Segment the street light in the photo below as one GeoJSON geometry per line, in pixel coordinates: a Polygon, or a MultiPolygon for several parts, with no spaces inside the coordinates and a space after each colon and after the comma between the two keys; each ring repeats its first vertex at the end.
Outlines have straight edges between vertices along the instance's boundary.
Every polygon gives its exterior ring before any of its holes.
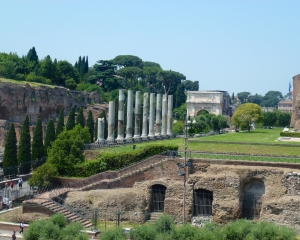
{"type": "Polygon", "coordinates": [[[186,117],[185,126],[185,127],[184,146],[184,162],[183,164],[179,163],[177,163],[178,169],[178,174],[179,176],[183,176],[184,183],[183,200],[183,225],[185,222],[185,210],[186,192],[186,169],[187,165],[189,167],[193,166],[191,165],[193,164],[189,161],[187,161],[187,151],[188,145],[187,147],[188,131],[188,123],[191,121],[188,121],[188,114],[186,117]],[[180,170],[183,169],[183,172],[180,170]]]}

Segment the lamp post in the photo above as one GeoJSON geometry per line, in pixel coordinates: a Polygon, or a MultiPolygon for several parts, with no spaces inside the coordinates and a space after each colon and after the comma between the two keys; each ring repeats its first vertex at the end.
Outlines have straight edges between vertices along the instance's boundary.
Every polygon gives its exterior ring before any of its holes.
{"type": "Polygon", "coordinates": [[[183,224],[185,223],[185,211],[186,193],[186,166],[191,167],[192,163],[189,161],[187,161],[187,153],[188,145],[187,147],[188,133],[188,115],[186,116],[185,127],[184,146],[184,161],[183,166],[181,163],[177,163],[178,169],[179,167],[178,175],[183,176],[184,183],[183,188],[183,224]],[[183,171],[182,173],[180,169],[183,169],[183,171]]]}

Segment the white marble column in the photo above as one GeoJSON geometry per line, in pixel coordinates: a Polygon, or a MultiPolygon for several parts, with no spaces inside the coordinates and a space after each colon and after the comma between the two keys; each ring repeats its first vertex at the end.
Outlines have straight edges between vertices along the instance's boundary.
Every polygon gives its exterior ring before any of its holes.
{"type": "Polygon", "coordinates": [[[168,136],[172,136],[172,124],[173,108],[173,95],[168,95],[168,107],[167,122],[167,134],[168,136]]]}
{"type": "Polygon", "coordinates": [[[136,92],[135,109],[135,127],[134,136],[134,140],[139,141],[140,139],[140,119],[141,121],[140,117],[141,113],[140,115],[141,100],[140,95],[140,91],[138,91],[136,92]]]}
{"type": "Polygon", "coordinates": [[[161,125],[162,123],[161,130],[161,134],[164,138],[167,134],[167,95],[165,94],[163,94],[162,103],[162,121],[161,125]]]}
{"type": "Polygon", "coordinates": [[[126,141],[131,141],[132,139],[132,132],[133,114],[133,92],[132,90],[128,90],[127,110],[127,116],[126,133],[126,141]]]}
{"type": "Polygon", "coordinates": [[[124,139],[124,100],[125,98],[124,93],[124,89],[120,89],[119,91],[119,95],[118,112],[118,135],[116,140],[119,141],[123,141],[124,139]]]}
{"type": "Polygon", "coordinates": [[[110,101],[109,104],[109,109],[108,126],[108,136],[107,140],[110,141],[114,141],[114,137],[115,121],[115,103],[114,101],[110,101]]]}
{"type": "Polygon", "coordinates": [[[148,134],[147,133],[148,127],[147,129],[148,121],[148,93],[144,93],[143,110],[143,120],[142,129],[142,133],[141,137],[143,138],[147,138],[148,134]]]}

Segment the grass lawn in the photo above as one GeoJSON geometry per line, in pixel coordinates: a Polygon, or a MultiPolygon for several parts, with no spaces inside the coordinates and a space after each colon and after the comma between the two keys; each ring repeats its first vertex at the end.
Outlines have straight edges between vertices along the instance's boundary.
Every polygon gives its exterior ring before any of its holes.
{"type": "Polygon", "coordinates": [[[0,82],[4,82],[9,83],[18,84],[25,85],[27,82],[30,86],[34,87],[41,86],[46,86],[52,88],[56,87],[54,85],[42,84],[44,83],[31,82],[15,80],[12,79],[0,78],[0,82]]]}
{"type": "MultiPolygon", "coordinates": [[[[292,144],[296,144],[300,146],[300,142],[279,142],[275,141],[280,135],[281,128],[276,129],[261,129],[255,130],[248,132],[244,132],[223,134],[199,138],[189,138],[188,145],[188,151],[205,151],[212,152],[235,153],[266,155],[300,156],[300,151],[298,147],[282,146],[280,145],[292,144]],[[262,143],[273,144],[271,145],[254,145],[250,142],[257,143],[262,143]],[[235,144],[234,142],[238,143],[241,142],[249,142],[249,144],[235,144]],[[233,142],[232,144],[224,143],[226,142],[233,142]],[[213,141],[211,142],[204,142],[206,141],[213,141]]],[[[157,141],[149,142],[135,143],[137,148],[147,145],[152,144],[156,145],[165,144],[175,144],[179,146],[179,150],[184,150],[184,138],[173,138],[175,139],[157,141]]],[[[107,148],[99,150],[93,150],[99,152],[122,152],[132,148],[132,144],[128,145],[112,148],[107,148]]]]}

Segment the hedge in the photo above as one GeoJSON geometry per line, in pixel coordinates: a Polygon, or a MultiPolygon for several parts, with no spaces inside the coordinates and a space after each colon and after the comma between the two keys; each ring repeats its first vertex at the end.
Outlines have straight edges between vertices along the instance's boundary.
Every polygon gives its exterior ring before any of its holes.
{"type": "Polygon", "coordinates": [[[117,153],[113,153],[109,152],[100,154],[95,160],[89,160],[81,164],[75,165],[75,171],[76,177],[88,177],[95,174],[106,171],[111,170],[116,170],[131,164],[142,160],[160,153],[164,152],[168,150],[172,150],[177,151],[179,146],[175,145],[163,144],[165,145],[148,145],[143,148],[139,149],[132,150],[132,149],[117,153]]]}
{"type": "Polygon", "coordinates": [[[282,137],[289,137],[300,138],[300,132],[281,132],[280,135],[282,137]]]}

